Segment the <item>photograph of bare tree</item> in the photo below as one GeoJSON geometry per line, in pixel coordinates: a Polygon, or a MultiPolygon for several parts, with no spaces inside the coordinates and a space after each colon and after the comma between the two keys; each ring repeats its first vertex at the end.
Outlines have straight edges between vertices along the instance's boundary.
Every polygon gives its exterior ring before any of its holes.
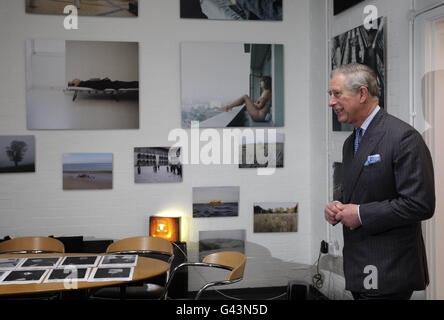
{"type": "Polygon", "coordinates": [[[0,136],[0,173],[35,172],[35,136],[0,136]]]}

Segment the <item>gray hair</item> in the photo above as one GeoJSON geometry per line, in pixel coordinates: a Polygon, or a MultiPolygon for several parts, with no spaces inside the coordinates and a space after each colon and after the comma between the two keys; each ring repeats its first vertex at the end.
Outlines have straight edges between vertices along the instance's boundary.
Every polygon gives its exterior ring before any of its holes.
{"type": "Polygon", "coordinates": [[[331,77],[332,78],[339,74],[342,74],[346,76],[345,87],[349,90],[356,94],[358,93],[361,87],[366,87],[372,97],[379,97],[380,91],[377,80],[377,77],[374,71],[368,66],[357,63],[353,63],[351,64],[343,65],[339,67],[332,72],[331,77]]]}

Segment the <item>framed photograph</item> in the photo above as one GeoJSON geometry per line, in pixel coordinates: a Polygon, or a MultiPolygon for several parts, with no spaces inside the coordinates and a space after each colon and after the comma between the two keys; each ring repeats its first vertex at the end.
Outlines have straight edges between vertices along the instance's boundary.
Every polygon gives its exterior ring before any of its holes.
{"type": "Polygon", "coordinates": [[[35,136],[0,136],[0,173],[12,173],[31,172],[35,172],[35,136]]]}
{"type": "Polygon", "coordinates": [[[82,268],[91,267],[96,267],[101,257],[99,256],[68,256],[64,257],[60,264],[60,267],[66,268],[67,267],[84,267],[82,268]]]}
{"type": "Polygon", "coordinates": [[[113,185],[113,155],[105,153],[104,154],[98,153],[75,153],[71,154],[63,154],[63,190],[89,190],[112,189],[113,185]]]}
{"type": "Polygon", "coordinates": [[[99,265],[99,267],[117,267],[115,266],[124,267],[134,267],[137,265],[138,257],[137,255],[106,255],[108,256],[104,256],[99,265]]]}
{"type": "Polygon", "coordinates": [[[239,168],[284,168],[284,134],[278,134],[270,141],[266,133],[262,138],[256,134],[252,137],[242,136],[240,155],[239,168]]]}
{"type": "MultiPolygon", "coordinates": [[[[373,22],[372,28],[367,29],[364,25],[358,27],[337,36],[331,40],[331,66],[333,71],[340,66],[356,62],[362,64],[369,66],[376,73],[378,84],[381,90],[379,98],[379,105],[382,109],[386,107],[386,94],[387,90],[386,85],[386,19],[382,17],[373,22]]],[[[333,120],[333,131],[353,131],[353,126],[339,123],[337,116],[332,110],[333,120]]]]}
{"type": "Polygon", "coordinates": [[[40,269],[38,270],[16,270],[10,271],[2,281],[1,284],[26,284],[41,283],[49,271],[49,269],[40,269]]]}
{"type": "Polygon", "coordinates": [[[334,15],[337,15],[360,3],[364,1],[365,0],[334,0],[334,15]]]}
{"type": "Polygon", "coordinates": [[[64,10],[67,5],[74,6],[79,16],[113,17],[138,17],[138,0],[90,0],[86,1],[82,0],[26,0],[26,13],[33,14],[42,14],[65,15],[64,10]]]}
{"type": "Polygon", "coordinates": [[[160,147],[149,147],[145,148],[135,148],[134,151],[135,179],[135,183],[173,183],[182,182],[182,167],[180,155],[181,150],[180,148],[160,147]]]}
{"type": "Polygon", "coordinates": [[[219,231],[199,231],[199,260],[201,261],[206,256],[210,254],[222,251],[233,251],[242,253],[246,253],[245,252],[246,230],[223,230],[219,231]]]}
{"type": "Polygon", "coordinates": [[[105,268],[94,268],[92,271],[88,281],[95,282],[101,282],[124,281],[131,281],[133,277],[134,267],[109,267],[105,268]]]}
{"type": "Polygon", "coordinates": [[[193,190],[193,218],[230,217],[238,216],[239,196],[240,187],[195,187],[193,190]]]}
{"type": "Polygon", "coordinates": [[[68,268],[63,268],[51,269],[48,276],[44,282],[47,283],[70,282],[75,281],[88,281],[89,274],[91,269],[89,268],[66,267],[68,268]]]}
{"type": "Polygon", "coordinates": [[[181,18],[203,19],[214,20],[244,20],[267,21],[282,21],[283,17],[283,11],[282,0],[180,0],[180,14],[181,18]]]}
{"type": "Polygon", "coordinates": [[[87,41],[59,40],[34,40],[26,40],[26,75],[27,129],[32,130],[86,130],[139,129],[139,44],[134,42],[87,41]]]}
{"type": "Polygon", "coordinates": [[[23,262],[23,263],[18,266],[18,269],[22,270],[23,269],[34,269],[51,268],[56,268],[62,259],[61,257],[37,257],[35,258],[25,258],[23,262]]]}
{"type": "Polygon", "coordinates": [[[182,128],[190,128],[195,122],[202,128],[249,127],[284,127],[284,47],[280,44],[224,43],[201,42],[203,43],[181,43],[181,50],[181,96],[182,128]]]}
{"type": "Polygon", "coordinates": [[[0,270],[12,270],[18,267],[25,260],[22,258],[2,258],[4,259],[0,259],[0,270]]]}
{"type": "Polygon", "coordinates": [[[298,232],[298,203],[292,202],[274,203],[271,202],[267,203],[254,203],[254,233],[281,233],[298,232]]]}

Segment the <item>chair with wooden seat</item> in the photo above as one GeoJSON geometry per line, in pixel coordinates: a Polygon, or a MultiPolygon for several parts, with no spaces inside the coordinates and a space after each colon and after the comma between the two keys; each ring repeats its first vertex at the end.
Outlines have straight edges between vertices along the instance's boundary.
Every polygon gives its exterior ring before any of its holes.
{"type": "Polygon", "coordinates": [[[0,253],[4,254],[9,253],[7,254],[21,253],[26,254],[49,253],[64,253],[65,249],[63,243],[57,239],[46,237],[20,237],[18,238],[11,239],[0,243],[0,253]]]}
{"type": "MultiPolygon", "coordinates": [[[[141,236],[123,239],[115,242],[109,245],[106,251],[107,254],[136,254],[140,256],[163,260],[171,265],[174,256],[173,251],[173,247],[170,241],[161,238],[141,236]]],[[[168,277],[163,275],[142,283],[128,285],[124,285],[117,287],[108,287],[95,290],[90,296],[91,299],[125,299],[132,300],[159,299],[164,290],[164,286],[168,277]]]]}
{"type": "Polygon", "coordinates": [[[230,271],[230,272],[224,280],[209,282],[200,288],[194,299],[198,300],[204,291],[210,287],[228,285],[236,283],[243,279],[246,262],[246,257],[244,254],[237,252],[222,251],[222,252],[213,253],[205,257],[202,262],[188,263],[183,263],[176,267],[171,273],[161,298],[166,300],[168,297],[168,291],[176,273],[180,269],[186,267],[204,267],[222,269],[230,271]]]}

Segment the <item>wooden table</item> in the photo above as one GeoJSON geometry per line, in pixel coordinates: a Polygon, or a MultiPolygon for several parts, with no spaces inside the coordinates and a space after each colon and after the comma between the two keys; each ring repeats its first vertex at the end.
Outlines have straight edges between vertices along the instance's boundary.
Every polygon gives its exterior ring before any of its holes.
{"type": "MultiPolygon", "coordinates": [[[[93,288],[119,285],[144,280],[163,274],[168,271],[170,267],[168,263],[160,260],[142,257],[139,256],[137,264],[134,270],[132,281],[102,282],[97,282],[81,281],[67,285],[63,282],[53,283],[44,283],[44,279],[42,283],[34,284],[0,284],[0,295],[7,295],[28,294],[54,292],[74,290],[90,289],[93,288]]],[[[0,259],[15,258],[25,258],[30,257],[34,258],[43,257],[54,257],[77,256],[103,256],[103,254],[34,254],[30,255],[26,254],[1,254],[0,259]]]]}

